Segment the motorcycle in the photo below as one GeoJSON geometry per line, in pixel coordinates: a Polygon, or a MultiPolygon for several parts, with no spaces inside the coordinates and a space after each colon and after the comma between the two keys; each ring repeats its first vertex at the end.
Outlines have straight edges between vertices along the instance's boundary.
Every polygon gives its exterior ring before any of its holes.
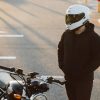
{"type": "Polygon", "coordinates": [[[0,69],[4,69],[0,71],[0,100],[48,100],[48,99],[45,93],[46,92],[49,90],[49,84],[57,83],[61,85],[63,85],[67,82],[65,81],[61,81],[54,78],[50,76],[39,76],[41,77],[36,76],[40,73],[34,72],[26,74],[24,74],[22,69],[8,68],[9,67],[0,66],[0,69]]]}

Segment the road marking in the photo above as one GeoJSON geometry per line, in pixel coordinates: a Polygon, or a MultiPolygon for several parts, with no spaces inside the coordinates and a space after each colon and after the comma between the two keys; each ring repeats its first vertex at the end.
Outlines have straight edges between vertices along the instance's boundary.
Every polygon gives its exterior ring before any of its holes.
{"type": "Polygon", "coordinates": [[[0,56],[0,60],[15,60],[17,58],[14,56],[0,56]]]}
{"type": "Polygon", "coordinates": [[[64,76],[52,76],[52,77],[57,78],[61,79],[59,78],[64,79],[64,76]]]}
{"type": "Polygon", "coordinates": [[[5,31],[0,31],[0,33],[8,33],[5,31]]]}
{"type": "Polygon", "coordinates": [[[44,78],[51,77],[60,79],[64,79],[64,76],[60,76],[48,75],[43,75],[40,77],[44,78]]]}
{"type": "Polygon", "coordinates": [[[99,24],[100,23],[100,19],[98,19],[99,24]]]}
{"type": "Polygon", "coordinates": [[[0,37],[15,37],[13,38],[20,37],[24,37],[24,35],[0,35],[0,37]]]}

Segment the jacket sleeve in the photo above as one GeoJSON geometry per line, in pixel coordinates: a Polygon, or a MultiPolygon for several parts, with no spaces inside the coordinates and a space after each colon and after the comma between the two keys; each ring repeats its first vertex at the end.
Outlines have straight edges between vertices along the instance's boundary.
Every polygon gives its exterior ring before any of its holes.
{"type": "Polygon", "coordinates": [[[88,73],[91,72],[95,71],[100,65],[100,36],[95,33],[93,34],[95,35],[93,35],[91,43],[92,43],[91,46],[92,48],[91,49],[92,53],[91,51],[92,54],[91,59],[88,65],[87,66],[85,71],[88,73]]]}
{"type": "Polygon", "coordinates": [[[64,34],[63,34],[60,41],[58,45],[58,64],[60,69],[63,69],[64,65],[64,47],[63,43],[64,39],[64,34]]]}

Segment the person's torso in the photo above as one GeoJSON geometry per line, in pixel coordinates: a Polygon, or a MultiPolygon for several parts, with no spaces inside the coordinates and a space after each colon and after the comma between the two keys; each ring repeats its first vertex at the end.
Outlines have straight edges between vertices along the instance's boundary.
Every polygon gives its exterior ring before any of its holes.
{"type": "MultiPolygon", "coordinates": [[[[87,67],[88,62],[91,60],[91,55],[92,57],[91,50],[91,37],[89,32],[89,34],[87,33],[83,33],[79,35],[76,35],[72,33],[65,33],[64,36],[64,43],[63,41],[64,45],[64,67],[65,73],[71,76],[72,74],[72,78],[74,76],[75,78],[75,74],[77,76],[79,72],[87,67]]],[[[92,73],[87,76],[91,77],[92,80],[93,76],[93,73],[92,73]]],[[[81,77],[80,75],[79,79],[81,77]]]]}

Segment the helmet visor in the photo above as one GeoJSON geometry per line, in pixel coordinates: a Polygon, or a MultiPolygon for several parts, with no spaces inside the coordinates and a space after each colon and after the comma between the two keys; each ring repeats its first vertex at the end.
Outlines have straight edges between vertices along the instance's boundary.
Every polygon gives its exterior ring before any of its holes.
{"type": "Polygon", "coordinates": [[[79,21],[86,16],[85,15],[84,13],[79,13],[81,14],[68,14],[65,16],[65,20],[66,24],[71,24],[79,21]]]}

